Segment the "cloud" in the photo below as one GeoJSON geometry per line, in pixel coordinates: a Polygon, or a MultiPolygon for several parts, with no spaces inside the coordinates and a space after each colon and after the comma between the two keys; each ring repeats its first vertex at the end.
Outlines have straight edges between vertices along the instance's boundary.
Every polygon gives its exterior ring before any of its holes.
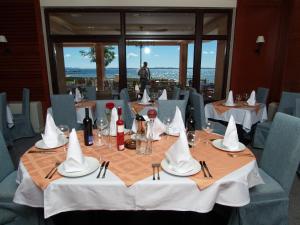
{"type": "Polygon", "coordinates": [[[88,57],[90,56],[86,55],[84,56],[83,57],[83,58],[88,59],[90,58],[88,57]]]}
{"type": "Polygon", "coordinates": [[[71,54],[65,54],[64,57],[67,58],[71,57],[71,54]]]}
{"type": "Polygon", "coordinates": [[[128,59],[129,58],[134,57],[138,57],[138,54],[131,52],[127,54],[128,59]]]}
{"type": "Polygon", "coordinates": [[[153,55],[156,57],[159,57],[159,55],[157,54],[153,55]]]}
{"type": "Polygon", "coordinates": [[[208,51],[204,51],[201,53],[205,54],[209,54],[209,52],[208,51]]]}

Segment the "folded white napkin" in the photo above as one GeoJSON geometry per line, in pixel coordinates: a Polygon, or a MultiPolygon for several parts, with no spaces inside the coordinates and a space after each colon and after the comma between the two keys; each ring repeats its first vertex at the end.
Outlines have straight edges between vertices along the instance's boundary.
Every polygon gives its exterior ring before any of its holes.
{"type": "Polygon", "coordinates": [[[239,142],[237,130],[235,121],[233,116],[231,115],[224,137],[222,144],[228,149],[231,150],[237,150],[239,147],[239,142]]]}
{"type": "MultiPolygon", "coordinates": [[[[178,117],[178,125],[181,129],[178,140],[173,144],[165,154],[167,160],[169,164],[170,169],[174,170],[176,172],[184,174],[194,169],[194,161],[192,156],[191,156],[185,131],[184,126],[184,124],[180,113],[178,117]]],[[[178,107],[176,107],[176,111],[178,109],[179,111],[178,107]]]]}
{"type": "Polygon", "coordinates": [[[138,93],[140,92],[139,85],[136,84],[134,90],[135,88],[135,92],[138,93]]]}
{"type": "Polygon", "coordinates": [[[116,136],[117,131],[116,122],[118,119],[117,109],[114,107],[112,110],[111,115],[110,130],[110,136],[116,136]]]}
{"type": "Polygon", "coordinates": [[[225,105],[231,106],[235,105],[234,104],[233,94],[231,90],[230,89],[229,95],[228,93],[227,99],[225,103],[225,105]]]}
{"type": "Polygon", "coordinates": [[[167,100],[167,93],[166,89],[164,89],[161,95],[158,99],[159,100],[167,100]]]}
{"type": "MultiPolygon", "coordinates": [[[[153,128],[152,133],[152,140],[158,140],[162,139],[160,137],[161,133],[162,135],[165,131],[166,133],[166,128],[165,124],[162,123],[159,118],[156,117],[154,120],[152,130],[153,128]]],[[[150,137],[150,125],[148,122],[147,137],[150,137]]]]}
{"type": "Polygon", "coordinates": [[[247,101],[248,105],[253,106],[255,106],[256,102],[256,95],[254,89],[251,93],[251,94],[248,100],[247,101]]]}
{"type": "Polygon", "coordinates": [[[82,100],[82,96],[78,88],[76,88],[75,91],[75,100],[76,102],[80,102],[82,100]]]}
{"type": "Polygon", "coordinates": [[[67,172],[78,172],[83,170],[87,168],[87,164],[86,162],[79,143],[75,129],[73,128],[69,136],[69,143],[68,147],[66,160],[63,163],[64,170],[67,172]]]}
{"type": "Polygon", "coordinates": [[[150,101],[150,97],[149,97],[147,92],[146,89],[144,89],[143,96],[141,100],[142,103],[148,103],[150,101]]]}
{"type": "Polygon", "coordinates": [[[58,146],[62,140],[62,134],[63,134],[56,126],[51,114],[48,112],[47,114],[45,128],[44,134],[41,134],[43,140],[45,144],[48,148],[53,148],[58,146]]]}
{"type": "Polygon", "coordinates": [[[181,113],[180,109],[176,106],[176,109],[174,117],[168,128],[167,133],[171,135],[175,135],[178,136],[181,131],[185,131],[185,128],[181,113]]]}

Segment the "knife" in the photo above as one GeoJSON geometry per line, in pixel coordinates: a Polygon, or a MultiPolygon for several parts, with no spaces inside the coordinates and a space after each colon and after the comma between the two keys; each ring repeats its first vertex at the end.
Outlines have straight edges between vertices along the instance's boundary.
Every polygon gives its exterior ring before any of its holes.
{"type": "Polygon", "coordinates": [[[104,168],[106,161],[103,161],[101,165],[100,170],[96,178],[99,178],[102,170],[104,168]]]}
{"type": "Polygon", "coordinates": [[[210,178],[214,178],[213,177],[210,172],[205,161],[203,161],[203,164],[206,169],[208,173],[210,178]]]}
{"type": "Polygon", "coordinates": [[[201,166],[202,172],[203,170],[204,177],[207,177],[204,166],[202,161],[199,161],[199,162],[201,166]]]}
{"type": "Polygon", "coordinates": [[[54,153],[57,151],[53,150],[32,150],[28,151],[28,153],[54,153]]]}
{"type": "Polygon", "coordinates": [[[110,161],[107,161],[105,165],[104,174],[103,172],[102,178],[105,178],[106,172],[109,165],[110,161]]]}

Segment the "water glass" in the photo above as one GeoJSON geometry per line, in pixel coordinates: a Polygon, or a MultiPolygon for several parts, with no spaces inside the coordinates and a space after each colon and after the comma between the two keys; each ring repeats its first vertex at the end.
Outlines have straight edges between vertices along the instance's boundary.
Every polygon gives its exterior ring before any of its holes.
{"type": "Polygon", "coordinates": [[[137,133],[136,136],[136,153],[139,154],[146,154],[148,141],[147,142],[147,138],[145,134],[141,134],[137,133]]]}
{"type": "Polygon", "coordinates": [[[242,96],[240,94],[236,94],[236,101],[239,102],[242,100],[242,96]]]}
{"type": "MultiPolygon", "coordinates": [[[[68,125],[62,124],[58,126],[58,129],[64,134],[65,138],[69,138],[69,136],[70,130],[68,125]]],[[[64,145],[64,151],[66,151],[66,145],[64,145]]]]}
{"type": "Polygon", "coordinates": [[[193,149],[193,148],[195,145],[195,131],[188,131],[187,134],[187,138],[189,146],[189,147],[193,149]]]}
{"type": "Polygon", "coordinates": [[[169,134],[170,132],[170,128],[171,120],[169,117],[165,119],[163,123],[166,125],[166,134],[169,134]]]}
{"type": "Polygon", "coordinates": [[[104,131],[108,124],[106,119],[104,118],[99,118],[96,123],[98,131],[97,129],[97,145],[100,146],[104,145],[104,140],[102,140],[102,135],[104,135],[104,131]]]}

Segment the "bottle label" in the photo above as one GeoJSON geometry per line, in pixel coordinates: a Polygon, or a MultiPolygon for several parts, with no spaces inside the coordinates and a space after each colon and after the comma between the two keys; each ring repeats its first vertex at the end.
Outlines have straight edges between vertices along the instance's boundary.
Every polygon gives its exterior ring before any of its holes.
{"type": "Polygon", "coordinates": [[[93,136],[88,136],[88,144],[92,145],[93,143],[93,136]]]}
{"type": "Polygon", "coordinates": [[[124,125],[121,125],[117,126],[117,147],[119,151],[124,150],[124,125]]]}
{"type": "Polygon", "coordinates": [[[119,133],[123,133],[124,131],[124,126],[117,126],[117,132],[119,133]]]}

